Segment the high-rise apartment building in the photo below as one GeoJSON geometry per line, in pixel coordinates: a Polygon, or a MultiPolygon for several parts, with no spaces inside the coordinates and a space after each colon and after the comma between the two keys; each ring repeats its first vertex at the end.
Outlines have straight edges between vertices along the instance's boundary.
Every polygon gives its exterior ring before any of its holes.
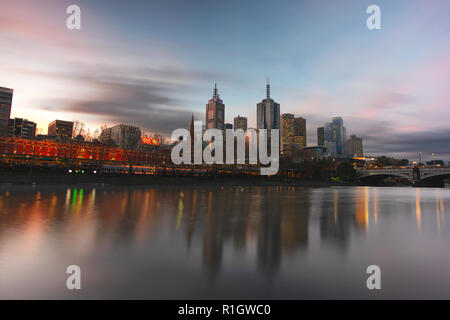
{"type": "Polygon", "coordinates": [[[6,88],[2,87],[0,87],[0,136],[7,136],[9,133],[9,123],[11,111],[12,102],[13,98],[13,89],[6,88]]]}
{"type": "Polygon", "coordinates": [[[225,106],[223,102],[220,98],[218,93],[217,84],[213,91],[213,97],[208,102],[206,106],[206,129],[211,129],[213,128],[221,130],[225,130],[224,122],[225,110],[225,106]]]}

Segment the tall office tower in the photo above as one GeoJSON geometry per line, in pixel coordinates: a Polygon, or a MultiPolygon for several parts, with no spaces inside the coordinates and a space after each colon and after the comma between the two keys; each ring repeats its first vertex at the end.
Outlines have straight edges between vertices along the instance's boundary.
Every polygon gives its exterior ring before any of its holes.
{"type": "Polygon", "coordinates": [[[285,155],[290,155],[293,150],[293,144],[295,129],[294,122],[295,124],[294,115],[292,114],[285,114],[281,115],[281,152],[285,155]]]}
{"type": "Polygon", "coordinates": [[[2,87],[0,87],[0,136],[7,136],[9,133],[9,124],[13,95],[13,89],[6,88],[2,87]]]}
{"type": "Polygon", "coordinates": [[[324,127],[320,127],[318,128],[317,129],[317,142],[318,146],[325,146],[325,136],[324,138],[325,129],[324,127]]]}
{"type": "Polygon", "coordinates": [[[284,154],[289,155],[294,151],[306,147],[306,119],[299,117],[295,118],[293,114],[283,114],[281,117],[281,150],[284,154]]]}
{"type": "Polygon", "coordinates": [[[318,136],[318,145],[321,146],[325,146],[326,148],[326,153],[333,156],[337,155],[336,133],[333,127],[332,123],[327,123],[322,127],[318,128],[317,132],[318,136]]]}
{"type": "Polygon", "coordinates": [[[241,117],[239,114],[238,116],[234,118],[234,128],[235,130],[240,129],[244,130],[242,131],[247,131],[247,118],[245,117],[241,117]]]}
{"type": "Polygon", "coordinates": [[[298,145],[301,147],[306,147],[307,143],[306,128],[306,119],[302,118],[303,117],[299,117],[294,119],[294,144],[298,145]]]}
{"type": "Polygon", "coordinates": [[[220,98],[218,93],[217,84],[213,91],[213,97],[208,102],[206,106],[206,129],[210,129],[215,128],[215,129],[224,130],[224,118],[225,106],[223,102],[220,98]]]}
{"type": "MultiPolygon", "coordinates": [[[[257,104],[257,129],[267,129],[267,150],[271,150],[271,130],[276,129],[280,130],[280,105],[270,98],[270,84],[268,78],[266,88],[266,98],[257,104]]],[[[277,142],[280,144],[280,141],[277,142]]],[[[280,139],[281,141],[281,134],[280,139]]]]}
{"type": "Polygon", "coordinates": [[[34,139],[36,135],[36,123],[25,119],[19,118],[13,118],[15,119],[10,119],[9,124],[9,136],[12,136],[21,137],[25,139],[34,139]]]}
{"type": "Polygon", "coordinates": [[[354,157],[354,156],[359,157],[363,156],[363,145],[362,138],[355,136],[357,135],[352,135],[347,141],[347,155],[354,157]]]}
{"type": "Polygon", "coordinates": [[[73,128],[74,123],[69,121],[55,120],[48,125],[48,136],[58,138],[56,139],[61,139],[65,140],[70,139],[72,138],[73,128]]]}
{"type": "Polygon", "coordinates": [[[261,101],[261,102],[257,104],[257,129],[280,129],[280,105],[270,98],[270,84],[268,80],[266,87],[266,98],[261,101]]]}
{"type": "Polygon", "coordinates": [[[343,120],[342,117],[333,117],[332,120],[331,126],[333,138],[332,136],[333,141],[336,143],[336,151],[338,155],[344,155],[346,152],[346,146],[345,148],[346,140],[346,130],[343,124],[343,120]]]}

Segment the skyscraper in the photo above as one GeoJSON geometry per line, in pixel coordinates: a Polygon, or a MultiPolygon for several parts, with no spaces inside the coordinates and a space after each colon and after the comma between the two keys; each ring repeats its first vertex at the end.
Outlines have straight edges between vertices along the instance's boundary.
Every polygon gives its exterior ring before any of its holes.
{"type": "Polygon", "coordinates": [[[0,136],[7,136],[9,133],[9,124],[13,95],[13,89],[6,88],[2,87],[0,87],[0,136]]]}
{"type": "Polygon", "coordinates": [[[294,134],[294,115],[292,114],[285,114],[281,115],[281,152],[285,155],[290,155],[292,151],[292,147],[294,134]]]}
{"type": "Polygon", "coordinates": [[[346,146],[345,148],[346,140],[346,129],[343,124],[343,120],[342,117],[334,117],[333,116],[331,125],[332,135],[332,141],[336,143],[336,151],[338,155],[344,155],[346,152],[346,146]]]}
{"type": "MultiPolygon", "coordinates": [[[[268,150],[271,150],[271,130],[275,129],[280,130],[280,105],[270,98],[270,86],[269,79],[267,79],[266,92],[266,98],[257,104],[257,129],[267,129],[267,146],[268,150]]],[[[277,142],[280,144],[280,141],[277,142]]],[[[281,135],[280,138],[281,141],[281,135]]]]}
{"type": "Polygon", "coordinates": [[[215,128],[215,129],[224,130],[224,116],[225,106],[223,102],[220,98],[218,93],[217,84],[213,91],[213,97],[208,102],[206,106],[206,129],[210,129],[215,128]]]}
{"type": "Polygon", "coordinates": [[[290,155],[294,151],[306,147],[306,119],[299,117],[295,118],[293,114],[283,114],[281,117],[281,150],[284,155],[290,155]]]}
{"type": "Polygon", "coordinates": [[[257,129],[280,129],[280,105],[270,98],[270,84],[268,80],[266,87],[266,98],[261,101],[261,102],[257,104],[257,129]]]}
{"type": "Polygon", "coordinates": [[[325,146],[325,141],[324,137],[325,129],[324,127],[320,127],[318,128],[317,129],[317,144],[320,146],[325,146]]]}
{"type": "Polygon", "coordinates": [[[331,123],[327,123],[322,127],[317,128],[317,134],[318,146],[326,146],[326,152],[330,155],[346,155],[346,129],[343,124],[343,120],[342,117],[333,117],[331,123]]]}
{"type": "Polygon", "coordinates": [[[294,143],[302,147],[306,147],[307,143],[306,128],[306,119],[305,119],[301,117],[296,117],[298,118],[294,118],[294,143]]]}
{"type": "Polygon", "coordinates": [[[234,128],[235,130],[240,129],[244,130],[242,131],[247,131],[247,128],[248,122],[246,117],[241,117],[239,114],[238,116],[234,118],[234,128]]]}

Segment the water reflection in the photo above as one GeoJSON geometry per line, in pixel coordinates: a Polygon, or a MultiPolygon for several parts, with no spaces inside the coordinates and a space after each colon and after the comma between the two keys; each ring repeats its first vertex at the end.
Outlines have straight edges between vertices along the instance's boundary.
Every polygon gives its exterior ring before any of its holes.
{"type": "MultiPolygon", "coordinates": [[[[94,261],[98,257],[126,260],[130,254],[143,248],[149,263],[157,262],[188,274],[199,265],[210,280],[224,277],[238,265],[249,273],[253,265],[259,277],[272,280],[285,276],[286,269],[296,263],[301,267],[309,255],[324,255],[327,251],[344,254],[353,246],[367,246],[368,234],[382,235],[381,231],[389,233],[392,223],[398,227],[392,234],[400,231],[404,237],[412,237],[409,222],[413,214],[417,231],[432,237],[448,237],[445,221],[445,206],[449,201],[449,191],[444,189],[343,188],[326,188],[318,189],[297,187],[169,188],[68,188],[63,190],[55,188],[13,188],[0,191],[0,267],[2,279],[14,287],[18,276],[27,276],[31,270],[45,270],[49,261],[58,261],[62,264],[78,261],[94,261]],[[435,223],[431,223],[432,212],[435,223]]],[[[160,269],[160,274],[145,275],[155,278],[169,276],[166,271],[160,269]]],[[[331,265],[341,258],[329,258],[331,265]]],[[[141,268],[131,265],[129,272],[141,268]]],[[[4,290],[0,295],[9,296],[4,290]]],[[[131,256],[137,261],[141,258],[131,256]]]]}

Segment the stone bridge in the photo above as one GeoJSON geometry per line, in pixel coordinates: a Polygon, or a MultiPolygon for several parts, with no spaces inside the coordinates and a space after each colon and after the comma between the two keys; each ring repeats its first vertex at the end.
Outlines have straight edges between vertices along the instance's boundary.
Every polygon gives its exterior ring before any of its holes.
{"type": "Polygon", "coordinates": [[[450,168],[391,168],[369,169],[357,169],[357,173],[360,181],[379,180],[384,179],[388,177],[396,177],[408,179],[416,185],[421,186],[444,186],[444,179],[450,179],[450,168]]]}

